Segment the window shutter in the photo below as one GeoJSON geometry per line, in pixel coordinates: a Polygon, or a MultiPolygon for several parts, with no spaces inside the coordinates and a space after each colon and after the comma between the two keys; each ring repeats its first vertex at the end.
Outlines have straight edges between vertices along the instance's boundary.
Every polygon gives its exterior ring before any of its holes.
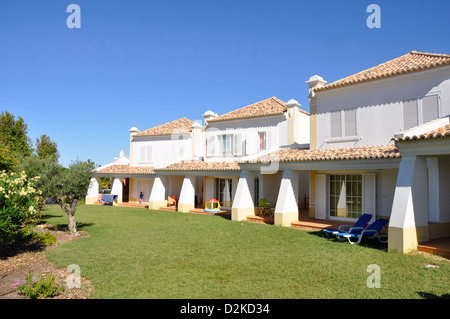
{"type": "Polygon", "coordinates": [[[146,153],[146,147],[142,146],[140,148],[140,162],[144,162],[145,161],[146,153]]]}
{"type": "Polygon", "coordinates": [[[345,136],[355,136],[357,135],[356,126],[356,109],[349,109],[344,111],[345,127],[345,136]]]}
{"type": "Polygon", "coordinates": [[[207,156],[215,156],[216,153],[215,148],[216,150],[215,140],[215,136],[210,134],[209,134],[207,138],[207,156]]]}
{"type": "Polygon", "coordinates": [[[268,149],[278,149],[278,131],[273,129],[268,131],[268,149]]]}
{"type": "Polygon", "coordinates": [[[341,111],[335,111],[330,113],[330,137],[333,138],[337,137],[341,137],[342,133],[342,132],[341,111]]]}
{"type": "Polygon", "coordinates": [[[422,101],[423,123],[425,123],[433,120],[438,118],[439,116],[439,102],[438,95],[431,95],[423,97],[422,101]]]}
{"type": "Polygon", "coordinates": [[[418,125],[418,107],[417,100],[415,99],[409,99],[411,100],[407,100],[403,101],[403,120],[404,128],[402,129],[406,130],[409,129],[418,125]]]}
{"type": "Polygon", "coordinates": [[[327,197],[326,184],[327,178],[326,174],[316,174],[315,189],[315,218],[318,219],[326,219],[327,211],[326,213],[327,205],[327,197]]]}
{"type": "Polygon", "coordinates": [[[176,144],[172,144],[171,147],[171,161],[173,161],[177,160],[177,155],[178,157],[177,150],[177,146],[176,144]]]}
{"type": "Polygon", "coordinates": [[[233,135],[233,155],[238,155],[238,156],[242,155],[242,145],[241,134],[239,133],[233,135]]]}
{"type": "Polygon", "coordinates": [[[258,132],[254,130],[251,130],[247,132],[246,137],[246,154],[248,155],[256,153],[258,148],[259,138],[258,132]]]}
{"type": "Polygon", "coordinates": [[[148,162],[150,162],[152,159],[152,148],[150,147],[146,147],[146,159],[144,159],[148,162]]]}
{"type": "Polygon", "coordinates": [[[181,144],[179,145],[178,146],[178,157],[179,155],[178,159],[180,160],[183,159],[185,155],[184,152],[184,146],[185,145],[181,144]]]}
{"type": "Polygon", "coordinates": [[[376,217],[376,175],[374,174],[364,174],[363,177],[363,213],[367,213],[373,215],[371,222],[375,221],[376,217]]]}

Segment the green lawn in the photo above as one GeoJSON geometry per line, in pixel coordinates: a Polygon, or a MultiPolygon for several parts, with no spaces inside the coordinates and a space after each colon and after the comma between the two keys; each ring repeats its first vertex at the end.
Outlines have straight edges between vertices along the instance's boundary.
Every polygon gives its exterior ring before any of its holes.
{"type": "MultiPolygon", "coordinates": [[[[172,212],[154,211],[138,208],[91,206],[80,205],[76,214],[79,229],[88,232],[90,236],[67,243],[47,252],[48,259],[63,267],[73,264],[80,265],[82,276],[92,281],[95,288],[94,298],[281,298],[413,298],[449,296],[450,262],[433,260],[419,255],[403,255],[386,251],[384,246],[371,244],[362,246],[340,243],[321,237],[320,233],[245,222],[233,222],[219,216],[201,215],[172,212]],[[381,270],[381,288],[367,288],[367,278],[372,274],[367,272],[367,266],[377,264],[381,270]],[[430,262],[439,266],[432,268],[426,267],[430,262]]],[[[50,206],[45,209],[43,218],[46,222],[56,225],[67,225],[68,220],[59,207],[50,206]]]]}

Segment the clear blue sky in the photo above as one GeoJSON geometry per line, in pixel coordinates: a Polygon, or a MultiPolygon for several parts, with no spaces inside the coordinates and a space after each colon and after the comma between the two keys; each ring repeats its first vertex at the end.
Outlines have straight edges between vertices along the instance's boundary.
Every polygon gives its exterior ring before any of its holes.
{"type": "Polygon", "coordinates": [[[77,157],[83,160],[90,158],[99,164],[109,163],[122,149],[129,155],[129,129],[134,126],[143,130],[185,116],[193,120],[201,120],[204,112],[210,109],[219,114],[274,96],[286,101],[292,98],[298,100],[304,109],[309,110],[306,80],[316,73],[331,82],[407,53],[412,50],[450,54],[450,1],[324,0],[319,1],[249,0],[184,0],[180,1],[108,0],[0,0],[0,111],[6,110],[25,119],[33,142],[41,134],[48,134],[58,145],[61,163],[66,166],[77,157]],[[66,7],[73,2],[81,7],[81,29],[68,29],[66,7]],[[373,2],[381,7],[381,29],[368,29],[366,7],[373,2]]]}

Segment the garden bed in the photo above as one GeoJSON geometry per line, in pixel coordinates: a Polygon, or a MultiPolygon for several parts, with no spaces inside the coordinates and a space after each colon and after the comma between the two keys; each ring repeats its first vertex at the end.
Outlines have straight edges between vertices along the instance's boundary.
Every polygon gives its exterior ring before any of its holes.
{"type": "MultiPolygon", "coordinates": [[[[66,278],[71,273],[67,273],[65,269],[57,267],[46,259],[44,252],[62,244],[80,237],[71,236],[67,231],[58,230],[49,224],[44,224],[39,226],[39,231],[48,232],[56,237],[56,243],[52,245],[45,245],[33,243],[18,243],[0,248],[0,299],[25,299],[26,297],[18,293],[15,286],[18,282],[21,285],[25,283],[26,274],[29,270],[34,273],[36,278],[41,274],[45,277],[51,274],[55,276],[57,282],[65,286],[66,278]]],[[[93,290],[92,284],[82,278],[82,288],[78,289],[74,288],[69,290],[66,286],[62,293],[52,298],[55,299],[88,299],[93,290]]]]}

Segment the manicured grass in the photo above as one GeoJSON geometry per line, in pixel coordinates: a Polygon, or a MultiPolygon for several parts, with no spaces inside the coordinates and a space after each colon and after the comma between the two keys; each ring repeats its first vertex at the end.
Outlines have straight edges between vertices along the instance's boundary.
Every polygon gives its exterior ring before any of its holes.
{"type": "MultiPolygon", "coordinates": [[[[420,255],[405,255],[389,252],[382,245],[357,246],[326,239],[320,233],[245,222],[233,222],[222,217],[171,212],[153,211],[137,208],[91,206],[80,205],[76,214],[79,230],[87,231],[89,236],[62,245],[47,252],[48,259],[63,267],[73,264],[80,265],[82,276],[92,281],[95,288],[94,298],[281,298],[416,298],[449,296],[450,262],[430,259],[420,255]],[[377,264],[381,270],[381,288],[367,288],[367,278],[372,274],[367,272],[367,266],[377,264]],[[430,263],[440,266],[436,268],[425,267],[430,263]]],[[[55,225],[67,225],[67,218],[58,207],[48,206],[44,212],[44,220],[55,225]]]]}

